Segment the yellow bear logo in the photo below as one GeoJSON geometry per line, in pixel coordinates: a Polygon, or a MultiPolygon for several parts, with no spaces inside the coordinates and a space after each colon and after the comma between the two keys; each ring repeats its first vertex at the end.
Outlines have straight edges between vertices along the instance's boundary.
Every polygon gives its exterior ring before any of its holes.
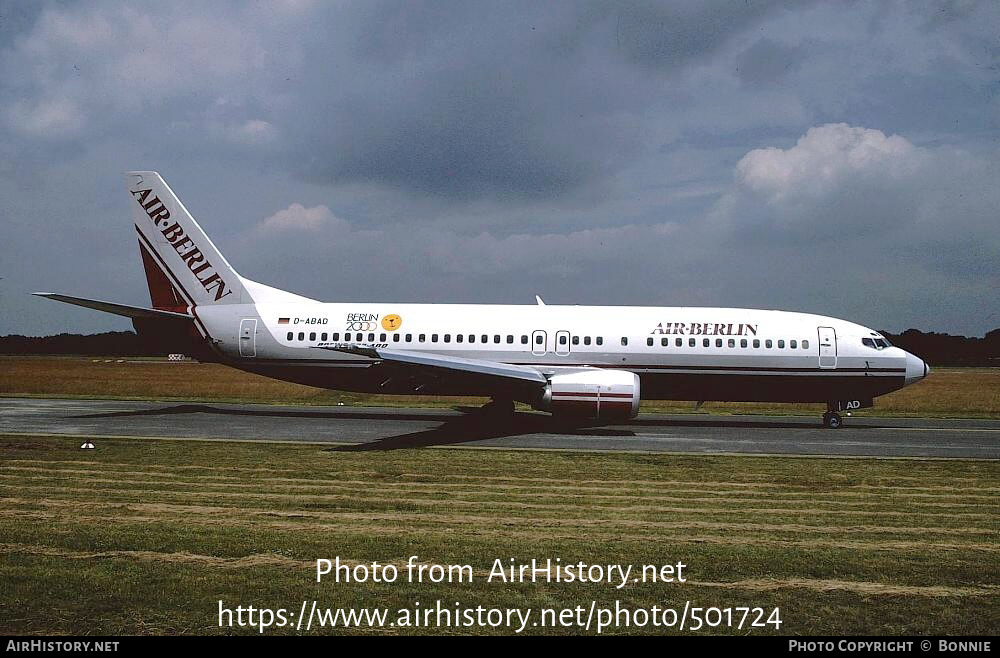
{"type": "Polygon", "coordinates": [[[384,329],[388,331],[395,331],[401,326],[402,320],[400,316],[395,314],[391,314],[383,317],[381,324],[384,329]]]}

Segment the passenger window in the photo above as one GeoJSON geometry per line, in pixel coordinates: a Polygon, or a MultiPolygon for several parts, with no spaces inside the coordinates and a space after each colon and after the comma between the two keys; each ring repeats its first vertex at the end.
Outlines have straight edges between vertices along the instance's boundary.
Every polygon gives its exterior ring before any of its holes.
{"type": "Polygon", "coordinates": [[[665,347],[669,346],[669,339],[665,337],[661,339],[661,346],[665,347]]]}
{"type": "Polygon", "coordinates": [[[808,349],[809,345],[809,344],[808,340],[803,340],[802,343],[802,348],[804,349],[808,349]]]}
{"type": "MultiPolygon", "coordinates": [[[[521,338],[521,344],[528,344],[528,336],[526,335],[522,335],[521,338]]],[[[539,341],[539,343],[541,338],[540,336],[537,337],[539,341]]]]}
{"type": "Polygon", "coordinates": [[[375,334],[373,333],[369,333],[368,336],[368,342],[374,342],[375,338],[375,334]]]}
{"type": "Polygon", "coordinates": [[[339,332],[337,332],[332,334],[332,341],[339,341],[339,332]]]}
{"type": "Polygon", "coordinates": [[[785,346],[785,341],[783,340],[778,340],[777,343],[778,348],[783,349],[785,346]]]}
{"type": "Polygon", "coordinates": [[[584,345],[590,345],[591,343],[591,337],[589,336],[585,336],[584,339],[584,345]]]}
{"type": "Polygon", "coordinates": [[[741,348],[746,348],[748,345],[748,341],[745,339],[741,339],[740,344],[741,348]]]}
{"type": "MultiPolygon", "coordinates": [[[[543,343],[543,336],[539,334],[535,337],[535,341],[536,345],[542,345],[543,343]]],[[[525,338],[527,337],[522,337],[525,338]]]]}
{"type": "Polygon", "coordinates": [[[797,348],[797,341],[795,340],[790,340],[789,345],[790,348],[793,349],[797,348]]]}
{"type": "Polygon", "coordinates": [[[487,343],[488,341],[488,335],[481,335],[481,342],[483,343],[487,343]]]}
{"type": "Polygon", "coordinates": [[[703,342],[703,347],[709,347],[711,342],[710,339],[706,338],[704,338],[702,342],[703,342]]]}
{"type": "Polygon", "coordinates": [[[380,335],[380,342],[383,342],[381,343],[387,342],[387,334],[383,333],[381,334],[380,335]]]}
{"type": "Polygon", "coordinates": [[[418,339],[418,341],[422,343],[425,342],[426,338],[426,335],[422,333],[423,334],[419,334],[418,339]]]}
{"type": "Polygon", "coordinates": [[[357,333],[356,336],[356,342],[362,342],[363,340],[363,334],[361,333],[357,333]]]}
{"type": "Polygon", "coordinates": [[[675,341],[675,346],[678,347],[682,347],[683,345],[683,339],[679,338],[676,338],[675,341]]]}
{"type": "Polygon", "coordinates": [[[653,346],[654,342],[653,338],[649,337],[647,339],[647,346],[653,346]]]}
{"type": "Polygon", "coordinates": [[[735,346],[735,339],[730,338],[729,340],[728,338],[728,347],[730,348],[734,348],[735,346]]]}
{"type": "Polygon", "coordinates": [[[723,342],[721,338],[717,338],[715,342],[716,347],[722,347],[723,343],[723,342]]]}
{"type": "Polygon", "coordinates": [[[572,339],[572,344],[575,345],[579,345],[579,340],[580,342],[579,336],[573,336],[572,339]]]}
{"type": "Polygon", "coordinates": [[[514,342],[514,336],[512,335],[507,335],[506,340],[507,344],[513,344],[514,342]]]}
{"type": "Polygon", "coordinates": [[[753,347],[756,348],[760,348],[760,340],[758,339],[754,339],[753,342],[753,347]]]}
{"type": "Polygon", "coordinates": [[[289,341],[293,340],[294,335],[293,332],[288,332],[287,335],[287,340],[289,341]]]}
{"type": "Polygon", "coordinates": [[[305,338],[305,334],[301,332],[298,335],[298,339],[299,341],[303,341],[305,338]]]}
{"type": "Polygon", "coordinates": [[[438,342],[439,336],[439,335],[435,333],[431,335],[431,342],[434,343],[438,342]]]}
{"type": "Polygon", "coordinates": [[[765,347],[769,349],[772,348],[772,340],[769,339],[765,341],[765,347]]]}
{"type": "Polygon", "coordinates": [[[456,337],[456,342],[461,343],[463,342],[464,338],[465,337],[461,334],[457,334],[456,337]]]}
{"type": "Polygon", "coordinates": [[[321,334],[321,341],[326,342],[328,339],[328,334],[325,332],[321,334]]]}
{"type": "Polygon", "coordinates": [[[696,339],[692,338],[689,338],[688,345],[689,343],[689,347],[695,347],[696,345],[696,339]]]}
{"type": "Polygon", "coordinates": [[[445,334],[444,337],[444,341],[445,343],[449,343],[451,342],[451,338],[450,334],[445,334]]]}
{"type": "Polygon", "coordinates": [[[316,340],[316,333],[314,332],[310,332],[309,337],[309,341],[311,342],[316,340]]]}
{"type": "Polygon", "coordinates": [[[603,337],[599,337],[601,336],[595,338],[596,345],[603,345],[603,337]]]}
{"type": "Polygon", "coordinates": [[[567,337],[564,335],[560,335],[559,338],[559,344],[562,345],[566,345],[567,343],[567,337]]]}
{"type": "Polygon", "coordinates": [[[628,338],[626,337],[622,337],[621,340],[621,345],[623,346],[627,346],[628,344],[628,338]]]}
{"type": "Polygon", "coordinates": [[[400,334],[396,333],[397,334],[393,334],[393,342],[400,342],[401,339],[400,334]]]}
{"type": "Polygon", "coordinates": [[[408,333],[407,335],[406,333],[405,341],[408,342],[412,342],[412,334],[408,333]]]}

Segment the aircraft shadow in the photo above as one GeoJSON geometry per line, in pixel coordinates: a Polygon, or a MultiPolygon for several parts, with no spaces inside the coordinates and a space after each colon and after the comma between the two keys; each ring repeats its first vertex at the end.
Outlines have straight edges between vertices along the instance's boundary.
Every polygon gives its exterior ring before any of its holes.
{"type": "MultiPolygon", "coordinates": [[[[191,414],[202,413],[220,415],[287,418],[407,421],[424,421],[450,423],[467,419],[482,422],[487,419],[517,428],[521,423],[551,428],[538,431],[568,433],[561,430],[614,425],[623,425],[643,427],[756,428],[779,429],[813,429],[821,426],[818,418],[762,420],[758,417],[725,417],[698,415],[663,418],[640,417],[621,423],[568,422],[540,414],[519,412],[511,419],[488,415],[480,407],[455,407],[448,411],[431,411],[416,413],[405,409],[374,412],[348,408],[332,411],[312,410],[308,408],[294,409],[270,409],[262,404],[251,409],[217,407],[210,404],[180,404],[173,406],[131,411],[107,412],[69,416],[69,418],[86,419],[191,414]],[[463,415],[456,417],[455,411],[463,415]]],[[[854,425],[855,429],[871,429],[882,425],[854,425]]]]}
{"type": "MultiPolygon", "coordinates": [[[[537,434],[579,436],[636,437],[636,433],[624,427],[641,428],[683,428],[824,430],[818,420],[809,418],[768,420],[757,417],[729,417],[725,418],[700,416],[659,418],[640,417],[620,424],[579,421],[573,422],[540,413],[518,412],[511,415],[501,415],[476,407],[460,407],[447,411],[432,411],[417,413],[407,410],[383,410],[376,412],[352,409],[348,410],[270,409],[265,406],[250,408],[229,408],[203,404],[180,404],[171,406],[131,411],[108,412],[70,416],[79,419],[148,417],[203,413],[217,415],[298,419],[438,422],[437,427],[380,438],[370,442],[325,448],[323,450],[344,452],[391,450],[460,444],[492,439],[537,434]]],[[[853,429],[873,429],[881,425],[854,425],[853,429]]]]}
{"type": "Polygon", "coordinates": [[[503,438],[533,434],[550,434],[623,437],[635,437],[635,432],[583,423],[571,423],[541,414],[518,412],[508,416],[501,416],[485,413],[468,413],[462,416],[451,417],[435,428],[388,437],[365,443],[325,448],[325,451],[340,452],[383,451],[460,444],[496,438],[503,438]]]}
{"type": "Polygon", "coordinates": [[[202,404],[182,404],[171,406],[139,410],[76,415],[70,417],[78,419],[152,417],[203,413],[217,415],[306,419],[440,422],[439,427],[387,437],[366,443],[325,449],[332,451],[360,451],[391,450],[465,443],[488,439],[541,433],[550,434],[624,437],[635,437],[634,432],[583,422],[570,422],[539,413],[518,412],[508,416],[495,414],[478,408],[461,407],[450,413],[415,413],[404,411],[379,413],[360,411],[323,411],[256,408],[250,409],[234,409],[202,404]]]}
{"type": "Polygon", "coordinates": [[[378,413],[359,411],[314,411],[306,409],[298,410],[258,408],[250,409],[232,409],[203,404],[181,404],[172,406],[131,411],[109,412],[90,414],[82,414],[68,417],[80,419],[117,418],[205,413],[216,415],[316,419],[388,420],[435,421],[445,421],[453,418],[453,414],[435,413],[416,414],[404,411],[397,413],[378,413]]]}
{"type": "MultiPolygon", "coordinates": [[[[822,424],[819,419],[804,418],[800,420],[760,420],[759,417],[740,419],[712,419],[703,416],[690,419],[682,419],[678,417],[667,419],[635,418],[628,425],[644,427],[690,427],[697,428],[782,429],[822,429],[822,424]]],[[[852,426],[856,428],[870,428],[875,426],[852,426]]]]}

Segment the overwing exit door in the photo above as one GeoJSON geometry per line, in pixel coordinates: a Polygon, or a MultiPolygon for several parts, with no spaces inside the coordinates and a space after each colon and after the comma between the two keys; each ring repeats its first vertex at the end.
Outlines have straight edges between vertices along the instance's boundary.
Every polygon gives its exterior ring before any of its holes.
{"type": "Polygon", "coordinates": [[[532,333],[531,340],[531,344],[532,354],[537,355],[544,355],[547,350],[547,333],[542,330],[537,330],[532,333]]]}
{"type": "Polygon", "coordinates": [[[555,343],[554,350],[557,355],[561,356],[565,356],[569,354],[571,349],[570,346],[570,335],[568,331],[562,330],[556,332],[555,337],[555,343]]]}

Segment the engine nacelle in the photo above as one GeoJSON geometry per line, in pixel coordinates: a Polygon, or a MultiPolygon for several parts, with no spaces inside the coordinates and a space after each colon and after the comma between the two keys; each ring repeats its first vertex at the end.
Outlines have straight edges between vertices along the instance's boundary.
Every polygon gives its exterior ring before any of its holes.
{"type": "Polygon", "coordinates": [[[571,416],[594,419],[628,419],[638,415],[640,400],[640,381],[638,375],[627,371],[594,369],[590,370],[555,375],[551,377],[538,408],[561,416],[571,416]]]}

